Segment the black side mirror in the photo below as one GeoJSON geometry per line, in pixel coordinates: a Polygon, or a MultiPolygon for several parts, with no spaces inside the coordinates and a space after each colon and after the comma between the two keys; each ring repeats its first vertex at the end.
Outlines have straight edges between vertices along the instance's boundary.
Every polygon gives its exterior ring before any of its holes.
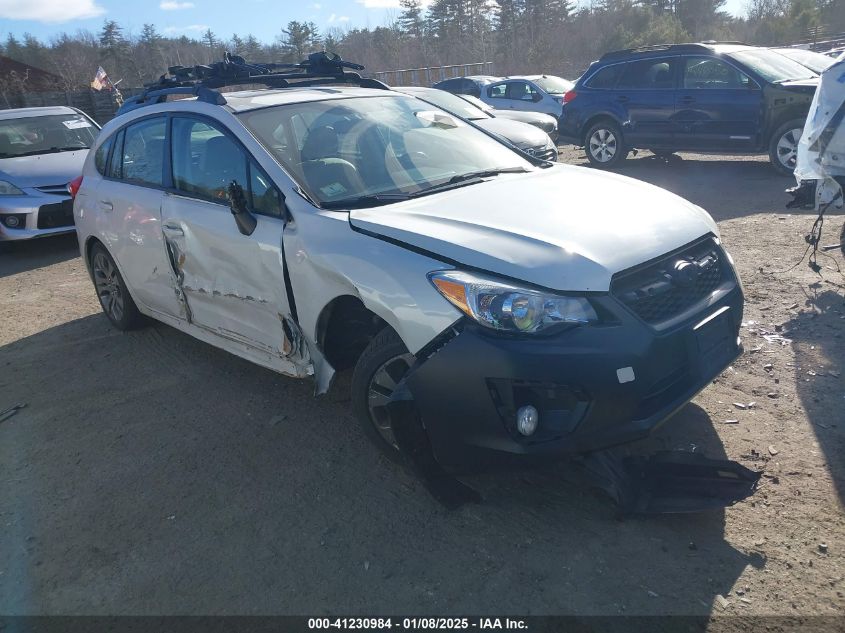
{"type": "Polygon", "coordinates": [[[230,209],[240,232],[244,235],[248,236],[253,233],[257,225],[257,221],[255,217],[249,210],[243,189],[240,184],[233,180],[228,187],[228,194],[230,205],[230,209]]]}

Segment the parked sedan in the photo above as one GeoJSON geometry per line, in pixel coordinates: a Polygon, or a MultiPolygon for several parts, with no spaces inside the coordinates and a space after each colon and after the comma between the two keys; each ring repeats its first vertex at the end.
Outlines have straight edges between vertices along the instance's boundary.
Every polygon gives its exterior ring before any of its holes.
{"type": "Polygon", "coordinates": [[[555,139],[557,135],[557,121],[555,117],[543,113],[514,110],[503,110],[494,108],[473,95],[456,95],[482,110],[487,114],[496,118],[512,120],[530,124],[544,131],[551,137],[555,139]]]}
{"type": "Polygon", "coordinates": [[[89,149],[95,140],[99,130],[97,124],[79,110],[65,106],[15,109],[0,112],[0,242],[27,239],[75,231],[72,204],[67,183],[80,175],[89,149]]]}
{"type": "Polygon", "coordinates": [[[548,134],[527,123],[496,117],[458,96],[442,90],[422,87],[396,87],[394,90],[417,98],[463,119],[471,121],[484,130],[503,138],[522,150],[532,155],[545,160],[556,161],[558,154],[556,146],[548,134]]]}
{"type": "Polygon", "coordinates": [[[485,102],[498,109],[506,109],[539,112],[559,117],[562,111],[564,94],[573,88],[573,83],[565,79],[550,75],[534,75],[530,76],[517,76],[509,77],[499,82],[489,84],[481,92],[480,98],[485,102]]]}
{"type": "Polygon", "coordinates": [[[462,94],[479,97],[484,87],[502,79],[502,77],[483,75],[472,75],[470,76],[452,78],[437,82],[431,87],[455,94],[462,94]]]}

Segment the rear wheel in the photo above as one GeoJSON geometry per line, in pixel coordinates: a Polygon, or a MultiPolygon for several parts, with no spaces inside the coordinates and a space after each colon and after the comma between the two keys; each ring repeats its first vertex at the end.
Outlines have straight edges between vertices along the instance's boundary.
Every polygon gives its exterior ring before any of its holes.
{"type": "Polygon", "coordinates": [[[92,247],[90,257],[91,268],[95,287],[102,309],[112,324],[117,328],[124,331],[139,327],[143,322],[143,318],[132,298],[112,257],[104,247],[98,244],[92,247]]]}
{"type": "Polygon", "coordinates": [[[392,461],[401,462],[401,455],[394,436],[390,418],[386,407],[398,385],[415,361],[414,355],[410,353],[396,332],[392,328],[386,327],[374,337],[357,362],[353,372],[351,399],[354,413],[367,437],[392,461]]]}
{"type": "Polygon", "coordinates": [[[795,119],[787,122],[777,129],[770,141],[769,154],[771,164],[781,173],[791,175],[796,167],[798,144],[802,134],[804,123],[804,119],[795,119]]]}
{"type": "Polygon", "coordinates": [[[627,151],[624,146],[622,135],[617,125],[611,121],[600,121],[587,130],[584,144],[587,157],[592,166],[606,169],[614,167],[620,163],[627,156],[627,151]]]}

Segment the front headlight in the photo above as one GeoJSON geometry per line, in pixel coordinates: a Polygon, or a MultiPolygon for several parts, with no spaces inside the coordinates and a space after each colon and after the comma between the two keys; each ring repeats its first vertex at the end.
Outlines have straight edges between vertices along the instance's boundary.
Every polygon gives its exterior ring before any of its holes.
{"type": "Polygon", "coordinates": [[[23,191],[11,183],[7,181],[0,180],[0,196],[5,195],[22,195],[25,193],[23,191]]]}
{"type": "Polygon", "coordinates": [[[430,281],[443,296],[465,314],[484,326],[496,330],[520,333],[535,333],[569,325],[585,324],[598,321],[598,316],[588,300],[582,297],[566,296],[515,286],[503,281],[461,271],[439,271],[428,274],[430,281]]]}

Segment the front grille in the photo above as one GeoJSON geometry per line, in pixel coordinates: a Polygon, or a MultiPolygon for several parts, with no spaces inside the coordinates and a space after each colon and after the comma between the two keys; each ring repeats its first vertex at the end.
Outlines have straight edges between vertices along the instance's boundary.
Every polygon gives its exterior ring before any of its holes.
{"type": "Polygon", "coordinates": [[[529,154],[539,159],[550,161],[555,161],[557,158],[557,149],[550,149],[546,150],[541,148],[539,149],[532,149],[527,150],[529,154]]]}
{"type": "Polygon", "coordinates": [[[46,229],[70,226],[74,226],[73,207],[73,201],[69,199],[59,203],[44,205],[39,208],[37,227],[39,229],[46,229]]]}
{"type": "Polygon", "coordinates": [[[733,276],[723,250],[712,238],[707,238],[643,266],[618,274],[611,283],[611,293],[640,318],[647,323],[655,325],[669,321],[710,296],[722,286],[733,282],[733,276]]]}
{"type": "Polygon", "coordinates": [[[36,188],[39,192],[55,195],[68,195],[67,184],[59,184],[55,185],[48,185],[37,187],[36,188]]]}

